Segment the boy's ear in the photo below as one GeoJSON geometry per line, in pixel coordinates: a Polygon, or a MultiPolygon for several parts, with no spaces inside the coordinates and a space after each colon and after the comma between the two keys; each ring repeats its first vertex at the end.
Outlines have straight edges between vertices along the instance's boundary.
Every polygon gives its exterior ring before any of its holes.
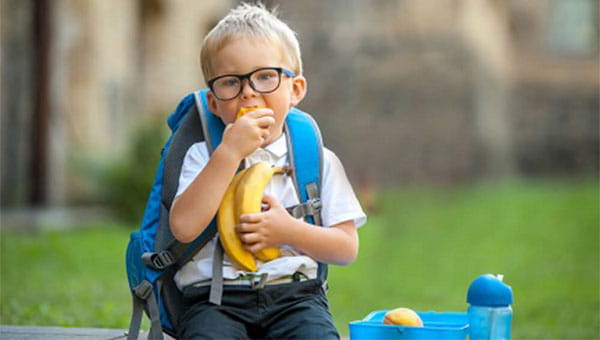
{"type": "Polygon", "coordinates": [[[306,78],[300,75],[298,75],[292,79],[292,83],[291,104],[293,106],[297,106],[302,100],[305,97],[307,89],[307,83],[306,78]]]}
{"type": "Polygon", "coordinates": [[[216,114],[217,110],[216,99],[210,90],[207,93],[206,91],[207,102],[209,110],[213,113],[216,114]]]}

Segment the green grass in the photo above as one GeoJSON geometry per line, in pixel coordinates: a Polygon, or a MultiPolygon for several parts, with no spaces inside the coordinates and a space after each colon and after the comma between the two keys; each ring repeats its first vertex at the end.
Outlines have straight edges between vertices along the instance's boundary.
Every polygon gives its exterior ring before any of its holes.
{"type": "Polygon", "coordinates": [[[124,264],[124,254],[128,239],[128,229],[119,226],[109,225],[70,231],[48,231],[31,235],[7,233],[3,230],[1,241],[1,307],[0,320],[2,324],[120,328],[124,328],[129,321],[131,298],[128,287],[124,264]]]}
{"type": "Polygon", "coordinates": [[[360,230],[361,250],[358,260],[349,267],[331,267],[330,303],[339,329],[347,329],[347,322],[365,317],[370,311],[405,306],[416,310],[463,311],[467,309],[466,294],[470,282],[481,273],[502,273],[514,292],[513,338],[555,339],[598,338],[600,327],[599,270],[599,204],[598,181],[538,181],[480,185],[454,190],[404,190],[382,194],[380,211],[371,215],[366,226],[360,230]]]}
{"type": "MultiPolygon", "coordinates": [[[[544,338],[598,338],[600,330],[599,267],[599,202],[598,179],[588,180],[538,180],[483,184],[447,189],[408,188],[381,193],[378,211],[369,215],[369,222],[359,231],[361,247],[357,262],[347,267],[330,266],[330,301],[332,314],[341,333],[348,335],[348,322],[364,318],[370,311],[405,306],[416,310],[463,311],[468,307],[465,299],[468,286],[474,278],[483,273],[502,273],[515,292],[513,334],[515,339],[544,338]]],[[[35,234],[15,234],[3,230],[1,241],[1,324],[127,328],[131,304],[124,267],[124,257],[129,231],[120,225],[108,225],[69,231],[48,231],[35,234]]]]}

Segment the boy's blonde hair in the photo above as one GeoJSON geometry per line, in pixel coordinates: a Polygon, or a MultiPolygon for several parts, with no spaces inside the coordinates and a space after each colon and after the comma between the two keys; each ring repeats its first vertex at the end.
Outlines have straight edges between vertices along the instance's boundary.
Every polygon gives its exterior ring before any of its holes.
{"type": "Polygon", "coordinates": [[[231,10],[206,36],[203,43],[200,54],[202,70],[205,81],[207,81],[215,76],[212,59],[221,48],[234,39],[242,37],[245,38],[255,38],[262,39],[281,48],[282,54],[288,63],[292,71],[298,75],[302,74],[302,64],[299,43],[297,39],[296,34],[289,26],[276,17],[276,12],[267,10],[262,3],[254,4],[242,3],[236,8],[231,10]]]}

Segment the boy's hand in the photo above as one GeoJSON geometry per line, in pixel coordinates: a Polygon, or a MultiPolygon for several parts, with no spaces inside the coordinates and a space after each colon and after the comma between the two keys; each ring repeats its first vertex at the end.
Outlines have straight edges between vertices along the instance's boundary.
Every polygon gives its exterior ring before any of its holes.
{"type": "Polygon", "coordinates": [[[275,124],[274,114],[272,110],[268,108],[261,108],[248,113],[238,119],[233,123],[227,125],[224,131],[223,136],[222,144],[227,147],[230,152],[232,152],[241,159],[246,157],[260,147],[269,136],[271,127],[275,124]]]}
{"type": "Polygon", "coordinates": [[[251,252],[255,253],[265,248],[287,245],[319,262],[341,265],[346,265],[354,261],[358,252],[358,237],[354,221],[348,220],[323,228],[314,226],[291,216],[283,206],[273,197],[265,195],[262,201],[269,206],[267,210],[260,213],[241,215],[240,224],[236,225],[236,230],[245,249],[251,252]]]}
{"type": "Polygon", "coordinates": [[[287,239],[289,234],[284,226],[289,225],[289,221],[291,217],[285,208],[273,197],[269,195],[264,195],[262,202],[267,205],[267,209],[260,213],[240,215],[240,224],[236,225],[236,230],[246,250],[255,253],[265,248],[278,246],[289,243],[287,239]]]}

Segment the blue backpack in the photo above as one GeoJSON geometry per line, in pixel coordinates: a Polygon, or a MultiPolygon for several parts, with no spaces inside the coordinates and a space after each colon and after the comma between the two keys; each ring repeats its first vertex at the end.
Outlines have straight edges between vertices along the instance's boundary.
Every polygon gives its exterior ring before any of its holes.
{"type": "MultiPolygon", "coordinates": [[[[177,188],[181,168],[186,152],[192,144],[201,141],[206,141],[210,154],[220,144],[224,127],[223,122],[207,108],[206,89],[189,94],[183,98],[167,121],[172,133],[162,150],[161,157],[139,230],[132,233],[127,249],[126,258],[126,266],[129,284],[133,298],[133,310],[127,339],[137,339],[141,323],[143,312],[147,314],[151,322],[148,339],[163,339],[163,332],[175,337],[179,316],[182,311],[182,296],[173,280],[174,274],[198,252],[217,233],[216,218],[197,239],[190,243],[180,243],[172,235],[169,224],[169,213],[177,188]]],[[[284,131],[287,135],[288,151],[292,176],[301,204],[287,209],[294,217],[302,217],[311,224],[320,225],[320,195],[322,168],[322,140],[317,124],[309,114],[293,108],[286,117],[284,131]]],[[[211,288],[211,302],[219,304],[222,291],[222,277],[213,277],[211,288]]],[[[327,265],[319,263],[318,277],[325,285],[327,274],[327,265]]]]}

